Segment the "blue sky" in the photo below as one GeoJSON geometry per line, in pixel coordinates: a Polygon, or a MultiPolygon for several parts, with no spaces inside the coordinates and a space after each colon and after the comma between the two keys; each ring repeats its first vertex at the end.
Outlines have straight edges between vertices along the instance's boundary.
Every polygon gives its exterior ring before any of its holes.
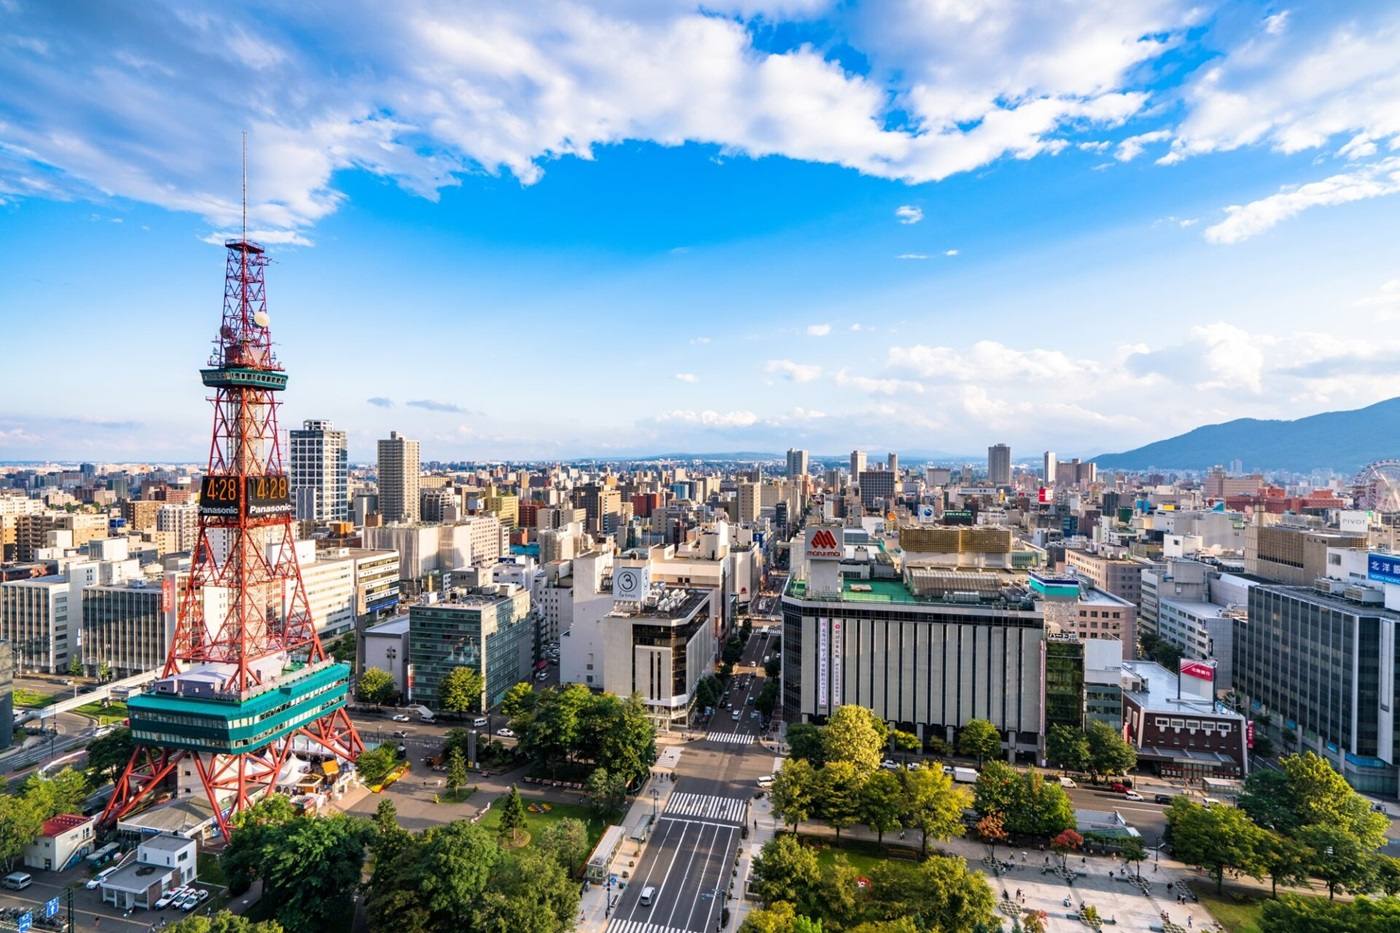
{"type": "Polygon", "coordinates": [[[239,131],[250,131],[250,225],[275,256],[267,278],[274,333],[291,375],[282,426],[324,417],[350,432],[356,458],[391,428],[422,439],[427,458],[567,457],[672,450],[890,449],[971,453],[1006,440],[1019,460],[1050,446],[1066,456],[1126,448],[1204,423],[1242,416],[1291,418],[1400,394],[1400,9],[1391,4],[1104,2],[825,3],[820,0],[488,4],[410,3],[327,9],[158,3],[142,9],[0,0],[0,318],[7,353],[0,371],[0,459],[197,459],[207,448],[209,414],[197,376],[220,311],[223,234],[238,224],[239,131]]]}

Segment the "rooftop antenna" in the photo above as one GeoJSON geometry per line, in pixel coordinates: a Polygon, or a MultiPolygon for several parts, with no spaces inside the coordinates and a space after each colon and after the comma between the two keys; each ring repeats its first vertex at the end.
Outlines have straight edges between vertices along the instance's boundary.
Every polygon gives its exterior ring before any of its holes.
{"type": "Polygon", "coordinates": [[[242,241],[247,243],[247,132],[245,129],[242,133],[242,241]]]}

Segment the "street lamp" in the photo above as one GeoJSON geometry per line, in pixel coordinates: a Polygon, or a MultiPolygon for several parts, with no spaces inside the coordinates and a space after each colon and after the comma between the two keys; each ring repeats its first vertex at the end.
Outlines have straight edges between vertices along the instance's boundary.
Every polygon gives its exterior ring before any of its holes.
{"type": "Polygon", "coordinates": [[[653,823],[656,820],[660,793],[657,787],[653,786],[650,790],[650,794],[653,800],[653,823]]]}

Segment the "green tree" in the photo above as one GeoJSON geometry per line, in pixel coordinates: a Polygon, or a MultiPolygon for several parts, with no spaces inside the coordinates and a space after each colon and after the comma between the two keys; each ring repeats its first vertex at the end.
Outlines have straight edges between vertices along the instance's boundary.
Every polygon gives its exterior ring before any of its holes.
{"type": "Polygon", "coordinates": [[[265,847],[282,838],[282,830],[297,817],[297,812],[285,796],[274,794],[265,797],[234,816],[231,835],[220,861],[231,895],[243,894],[262,873],[262,854],[265,847]]]}
{"type": "Polygon", "coordinates": [[[786,732],[786,741],[793,759],[806,760],[815,767],[820,767],[824,762],[822,728],[810,723],[798,723],[790,726],[786,732]]]}
{"type": "Polygon", "coordinates": [[[1361,897],[1351,902],[1326,901],[1311,897],[1300,897],[1286,894],[1277,900],[1267,902],[1263,905],[1260,929],[1275,933],[1391,933],[1400,928],[1400,899],[1393,898],[1371,899],[1361,897]]]}
{"type": "Polygon", "coordinates": [[[918,736],[914,733],[896,729],[890,729],[887,739],[887,746],[890,751],[897,753],[907,753],[911,754],[919,751],[922,746],[918,736]]]}
{"type": "Polygon", "coordinates": [[[868,773],[877,769],[880,764],[888,727],[867,708],[851,705],[845,705],[838,708],[830,717],[822,733],[823,755],[826,762],[849,761],[860,772],[868,773]]]}
{"type": "Polygon", "coordinates": [[[500,712],[511,721],[512,725],[518,732],[523,730],[516,727],[516,723],[520,722],[522,718],[532,714],[536,705],[536,694],[529,681],[521,681],[511,686],[506,692],[500,705],[500,712]]]}
{"type": "Polygon", "coordinates": [[[950,778],[939,769],[927,768],[914,771],[903,771],[901,775],[904,787],[905,812],[908,824],[921,830],[921,854],[926,855],[929,839],[944,840],[960,834],[963,828],[962,814],[972,803],[972,794],[964,788],[955,786],[950,778]]]}
{"type": "Polygon", "coordinates": [[[1375,875],[1374,848],[1366,845],[1347,827],[1340,825],[1315,824],[1303,827],[1297,834],[1298,841],[1309,848],[1313,854],[1310,871],[1327,885],[1330,900],[1334,898],[1338,890],[1354,893],[1363,893],[1372,887],[1375,875]]]}
{"type": "Polygon", "coordinates": [[[365,751],[355,761],[356,768],[363,783],[369,786],[381,784],[397,764],[397,756],[394,748],[386,743],[365,751]]]}
{"type": "Polygon", "coordinates": [[[890,923],[908,919],[917,930],[971,932],[981,929],[995,929],[995,901],[993,893],[983,875],[969,870],[966,861],[957,857],[934,856],[915,864],[893,861],[880,861],[871,870],[870,916],[872,920],[890,923]]]}
{"type": "Polygon", "coordinates": [[[396,858],[408,847],[412,836],[398,823],[396,807],[392,800],[386,797],[379,801],[373,821],[374,833],[371,848],[376,863],[396,858]]]}
{"type": "Polygon", "coordinates": [[[1363,847],[1374,850],[1384,845],[1388,819],[1382,814],[1373,811],[1367,799],[1355,792],[1325,759],[1310,751],[1280,758],[1281,772],[1261,769],[1249,775],[1239,804],[1259,825],[1287,834],[1294,834],[1303,827],[1322,825],[1341,828],[1353,834],[1363,847]]]}
{"type": "Polygon", "coordinates": [[[890,771],[878,770],[867,778],[861,786],[860,803],[860,821],[877,833],[878,841],[882,843],[884,833],[901,828],[903,816],[903,790],[899,778],[890,771]]]}
{"type": "Polygon", "coordinates": [[[580,746],[581,724],[583,713],[593,705],[593,696],[587,688],[578,683],[540,693],[537,698],[535,713],[520,740],[520,748],[538,764],[554,773],[559,763],[571,759],[580,746]]]}
{"type": "Polygon", "coordinates": [[[93,740],[88,747],[87,767],[90,785],[95,787],[101,785],[115,782],[130,760],[134,750],[130,729],[126,727],[117,727],[110,732],[93,740]]]}
{"type": "Polygon", "coordinates": [[[1088,739],[1084,731],[1061,724],[1055,724],[1050,727],[1047,737],[1047,755],[1050,761],[1067,770],[1078,771],[1088,770],[1091,758],[1088,739]]]}
{"type": "Polygon", "coordinates": [[[815,769],[804,759],[789,759],[783,768],[776,773],[770,790],[773,811],[796,832],[801,822],[809,818],[813,811],[818,787],[815,769]]]}
{"type": "Polygon", "coordinates": [[[781,672],[781,659],[780,654],[775,652],[764,663],[765,675],[771,679],[777,679],[781,672]]]}
{"type": "Polygon", "coordinates": [[[607,694],[590,698],[593,706],[585,706],[580,713],[579,745],[575,753],[592,759],[611,773],[620,777],[626,787],[634,787],[647,776],[656,760],[655,727],[640,696],[634,694],[624,699],[607,694]]]}
{"type": "Polygon", "coordinates": [[[776,706],[779,694],[778,683],[774,680],[767,680],[764,684],[755,700],[754,707],[765,717],[771,716],[776,706]]]}
{"type": "Polygon", "coordinates": [[[355,664],[357,652],[356,637],[355,632],[350,632],[335,639],[325,646],[327,653],[336,661],[342,663],[355,664]]]}
{"type": "Polygon", "coordinates": [[[1262,829],[1257,852],[1260,868],[1270,877],[1272,896],[1278,897],[1278,884],[1292,885],[1301,884],[1307,880],[1313,853],[1306,845],[1291,837],[1270,830],[1262,829]]]}
{"type": "Polygon", "coordinates": [[[561,864],[531,847],[513,851],[500,860],[493,871],[486,891],[471,920],[460,928],[481,933],[554,933],[572,929],[577,918],[579,890],[561,864]]]}
{"type": "Polygon", "coordinates": [[[274,920],[254,921],[224,910],[212,915],[191,915],[177,921],[164,928],[170,933],[285,933],[282,925],[274,920]]]}
{"type": "Polygon", "coordinates": [[[793,905],[785,901],[777,901],[766,907],[750,911],[739,928],[739,933],[822,933],[822,925],[820,920],[807,918],[797,914],[793,905]]]}
{"type": "Polygon", "coordinates": [[[1215,878],[1218,894],[1223,890],[1223,876],[1226,869],[1238,869],[1252,874],[1259,873],[1260,850],[1264,842],[1263,832],[1240,809],[1224,806],[1204,807],[1179,796],[1166,811],[1174,855],[1188,864],[1203,868],[1215,878]]]}
{"type": "Polygon", "coordinates": [[[439,685],[439,707],[444,711],[456,713],[478,712],[481,708],[484,683],[479,671],[472,667],[456,665],[442,679],[439,685]]]}
{"type": "Polygon", "coordinates": [[[1123,774],[1133,769],[1136,765],[1136,753],[1132,746],[1124,740],[1117,730],[1105,723],[1096,721],[1090,723],[1086,730],[1086,735],[1089,748],[1089,762],[1090,770],[1095,776],[1104,775],[1123,774]]]}
{"type": "Polygon", "coordinates": [[[713,708],[717,706],[723,691],[714,675],[706,675],[697,682],[695,693],[695,700],[696,706],[702,709],[707,708],[713,708]]]}
{"type": "Polygon", "coordinates": [[[260,853],[260,864],[264,898],[276,907],[276,918],[289,933],[349,930],[355,909],[355,897],[361,877],[366,843],[373,833],[365,821],[341,814],[322,817],[301,816],[269,834],[260,853]]]}
{"type": "Polygon", "coordinates": [[[412,933],[428,933],[439,930],[473,928],[486,893],[504,858],[492,834],[479,825],[459,821],[431,828],[415,839],[399,859],[376,864],[365,902],[370,928],[412,933]]]}
{"type": "Polygon", "coordinates": [[[81,659],[75,654],[70,658],[70,662],[68,668],[68,673],[73,677],[77,677],[83,675],[83,665],[81,659]]]}
{"type": "Polygon", "coordinates": [[[846,761],[832,761],[818,772],[818,787],[817,796],[821,814],[836,831],[836,836],[839,841],[841,830],[857,822],[860,815],[861,788],[864,778],[853,763],[846,761]]]}
{"type": "Polygon", "coordinates": [[[30,775],[22,785],[20,793],[42,821],[58,814],[80,812],[88,793],[88,782],[85,776],[69,767],[65,767],[51,778],[35,773],[30,775]]]}
{"type": "Polygon", "coordinates": [[[533,840],[534,847],[555,859],[572,876],[577,874],[590,852],[588,833],[586,825],[580,820],[566,817],[551,823],[538,833],[533,840]]]}
{"type": "Polygon", "coordinates": [[[821,872],[815,855],[793,835],[781,834],[765,844],[753,864],[751,886],[757,898],[765,905],[786,902],[793,904],[798,912],[811,916],[821,916],[823,912],[821,892],[821,872]]]}
{"type": "Polygon", "coordinates": [[[1016,806],[1018,790],[1018,773],[1009,765],[997,759],[988,763],[982,768],[974,785],[974,807],[979,814],[1007,814],[1016,806]]]}
{"type": "Polygon", "coordinates": [[[960,754],[975,757],[980,768],[986,758],[997,756],[1002,748],[1001,736],[993,723],[987,720],[975,718],[968,721],[959,733],[957,739],[957,746],[960,754]]]}
{"type": "Polygon", "coordinates": [[[525,829],[526,817],[525,807],[516,786],[512,785],[509,793],[498,801],[501,805],[501,812],[498,828],[498,838],[512,846],[518,843],[520,832],[525,829]]]}
{"type": "Polygon", "coordinates": [[[24,797],[16,795],[0,795],[0,861],[7,872],[12,867],[13,862],[38,835],[42,827],[43,818],[33,806],[24,797]]]}
{"type": "Polygon", "coordinates": [[[382,705],[390,701],[398,691],[393,678],[388,672],[374,667],[369,667],[362,672],[356,683],[356,692],[359,700],[376,705],[382,705]]]}
{"type": "Polygon", "coordinates": [[[448,754],[446,784],[449,794],[455,798],[459,796],[460,792],[468,785],[469,778],[465,758],[460,747],[453,747],[448,754]]]}
{"type": "Polygon", "coordinates": [[[1014,834],[1046,837],[1050,837],[1076,825],[1073,805],[1064,789],[1056,782],[1045,781],[1040,773],[1032,771],[1017,775],[1015,790],[1015,804],[1006,816],[1008,830],[1014,834]]]}
{"type": "Polygon", "coordinates": [[[597,767],[588,777],[585,783],[585,790],[595,814],[605,818],[611,817],[621,812],[626,800],[626,784],[621,776],[610,773],[606,768],[597,767]]]}

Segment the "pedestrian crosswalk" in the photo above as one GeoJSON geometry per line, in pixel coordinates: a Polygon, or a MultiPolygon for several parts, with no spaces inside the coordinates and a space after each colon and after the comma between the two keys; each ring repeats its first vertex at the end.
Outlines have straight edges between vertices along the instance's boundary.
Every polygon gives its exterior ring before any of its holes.
{"type": "Polygon", "coordinates": [[[619,919],[613,919],[607,927],[607,933],[691,933],[688,930],[644,921],[630,921],[619,919]]]}
{"type": "Polygon", "coordinates": [[[721,743],[745,745],[754,743],[755,735],[749,733],[727,732],[708,732],[705,740],[721,743]]]}
{"type": "Polygon", "coordinates": [[[719,821],[725,821],[743,824],[745,817],[746,800],[739,798],[681,792],[676,792],[671,794],[663,812],[665,816],[680,817],[691,817],[719,821]]]}

